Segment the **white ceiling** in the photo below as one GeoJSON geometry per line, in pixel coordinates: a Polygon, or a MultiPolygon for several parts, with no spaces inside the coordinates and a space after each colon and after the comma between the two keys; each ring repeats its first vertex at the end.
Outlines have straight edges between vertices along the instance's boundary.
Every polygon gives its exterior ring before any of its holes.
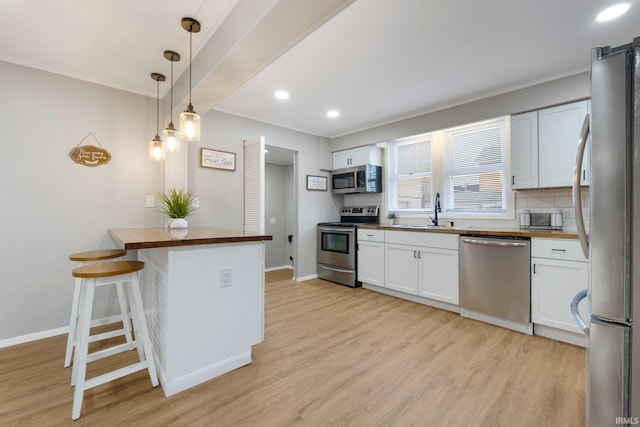
{"type": "MultiPolygon", "coordinates": [[[[598,11],[614,2],[598,0],[493,0],[481,2],[466,0],[431,1],[425,0],[334,0],[337,15],[305,24],[309,31],[287,41],[277,54],[261,60],[246,77],[234,82],[222,96],[203,100],[208,107],[321,136],[333,137],[560,77],[588,70],[591,47],[627,43],[640,34],[640,0],[625,0],[632,4],[630,11],[620,19],[600,25],[593,20],[598,11]],[[272,96],[276,89],[288,90],[292,97],[283,103],[272,96]],[[339,118],[329,119],[325,114],[331,107],[342,111],[339,118]]],[[[191,15],[202,23],[203,31],[193,37],[194,53],[199,52],[234,11],[260,4],[254,15],[257,23],[271,9],[289,9],[288,22],[303,15],[293,6],[302,0],[184,0],[178,1],[136,0],[67,0],[55,3],[49,0],[2,0],[0,7],[3,23],[0,27],[0,59],[155,97],[155,84],[148,75],[155,71],[169,75],[169,63],[161,54],[168,48],[182,53],[183,60],[175,66],[176,79],[187,67],[189,34],[180,27],[180,18],[191,15]]],[[[203,53],[194,63],[209,64],[194,83],[194,91],[208,97],[207,83],[221,69],[203,53]]],[[[231,40],[228,57],[236,62],[232,50],[241,43],[231,40]]],[[[269,31],[285,31],[281,21],[269,31]]]]}

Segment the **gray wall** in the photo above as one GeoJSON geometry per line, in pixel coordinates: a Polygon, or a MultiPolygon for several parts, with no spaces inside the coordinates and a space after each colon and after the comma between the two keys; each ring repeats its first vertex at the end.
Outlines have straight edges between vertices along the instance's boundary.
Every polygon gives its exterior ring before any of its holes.
{"type": "MultiPolygon", "coordinates": [[[[145,208],[145,195],[162,191],[163,164],[148,161],[148,143],[155,134],[155,103],[153,99],[0,61],[0,112],[0,124],[3,134],[0,159],[0,269],[2,276],[0,283],[0,345],[4,339],[35,333],[68,325],[73,286],[69,253],[116,246],[107,233],[108,228],[126,226],[158,226],[161,222],[158,210],[145,208]],[[89,132],[93,132],[101,144],[113,156],[108,164],[96,167],[87,167],[74,163],[68,154],[89,132]]],[[[100,288],[94,313],[104,313],[108,308],[100,302],[108,299],[100,288]]],[[[89,137],[83,144],[99,145],[89,137]]]]}
{"type": "MultiPolygon", "coordinates": [[[[0,61],[1,123],[3,131],[2,154],[0,158],[0,266],[3,276],[0,286],[0,347],[61,332],[68,325],[73,285],[68,255],[75,252],[116,246],[108,234],[108,228],[163,226],[164,222],[158,208],[145,208],[145,195],[154,195],[164,190],[164,164],[148,160],[148,143],[155,134],[155,99],[129,93],[0,61]],[[75,164],[67,155],[91,131],[113,157],[107,165],[91,168],[75,164]]],[[[320,168],[321,153],[327,153],[328,140],[314,136],[210,110],[202,116],[202,142],[187,147],[189,185],[201,198],[200,210],[189,219],[190,225],[242,229],[242,140],[264,135],[269,144],[297,151],[299,166],[294,179],[303,183],[307,174],[322,175],[320,168]],[[199,167],[199,150],[201,146],[236,152],[238,168],[234,173],[199,167]]],[[[303,185],[298,185],[296,197],[301,207],[295,234],[304,244],[297,244],[298,278],[315,275],[315,232],[317,222],[337,220],[338,206],[328,192],[306,191],[303,185]]],[[[96,297],[95,317],[114,313],[113,295],[102,288],[96,297]]]]}
{"type": "Polygon", "coordinates": [[[441,130],[456,126],[494,118],[586,98],[590,97],[590,89],[589,72],[579,74],[539,84],[472,102],[398,121],[363,131],[331,139],[331,151],[336,151],[348,148],[377,143],[433,131],[441,130]]]}
{"type": "Polygon", "coordinates": [[[280,267],[290,265],[288,254],[287,230],[288,226],[288,217],[287,213],[290,201],[294,195],[287,190],[292,190],[291,185],[287,183],[287,178],[293,179],[293,176],[287,173],[291,166],[272,164],[266,164],[265,173],[265,232],[273,236],[273,240],[266,243],[265,264],[266,268],[280,267]],[[271,219],[275,219],[275,224],[271,224],[271,219]]]}
{"type": "Polygon", "coordinates": [[[306,175],[329,175],[320,168],[324,144],[329,143],[326,139],[217,111],[210,111],[202,115],[201,122],[203,138],[199,143],[192,143],[189,149],[189,186],[200,198],[200,209],[189,221],[190,225],[242,229],[243,223],[242,207],[243,197],[242,141],[264,135],[266,145],[297,151],[297,166],[295,179],[297,183],[296,196],[298,211],[298,220],[296,228],[293,233],[297,239],[295,259],[297,278],[305,278],[316,274],[316,226],[318,222],[339,220],[340,201],[332,198],[329,191],[307,191],[305,185],[306,175]],[[236,153],[237,170],[233,172],[198,167],[198,156],[201,147],[212,148],[236,153]]]}

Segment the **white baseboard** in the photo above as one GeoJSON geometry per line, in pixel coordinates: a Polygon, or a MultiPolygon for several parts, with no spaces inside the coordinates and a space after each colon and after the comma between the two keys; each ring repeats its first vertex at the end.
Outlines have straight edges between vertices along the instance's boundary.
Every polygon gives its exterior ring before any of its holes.
{"type": "Polygon", "coordinates": [[[461,312],[458,306],[448,303],[405,293],[389,289],[366,283],[362,283],[362,288],[370,290],[403,299],[422,304],[456,313],[461,312]]]}
{"type": "Polygon", "coordinates": [[[301,277],[294,277],[293,280],[297,282],[307,281],[308,280],[317,279],[318,277],[317,273],[312,275],[301,277]]]}
{"type": "Polygon", "coordinates": [[[544,325],[534,324],[534,335],[542,336],[548,338],[556,340],[565,342],[571,344],[582,347],[586,347],[587,343],[587,337],[583,334],[579,334],[550,327],[544,325]]]}
{"type": "Polygon", "coordinates": [[[280,266],[265,268],[265,270],[263,271],[267,272],[279,270],[284,269],[289,269],[293,270],[293,266],[291,265],[282,265],[284,266],[280,266]]]}
{"type": "MultiPolygon", "coordinates": [[[[4,348],[25,343],[48,338],[69,333],[68,332],[68,326],[61,327],[52,329],[23,335],[0,340],[0,348],[4,348]]],[[[91,327],[99,326],[121,321],[121,315],[115,315],[105,318],[92,320],[91,327]]]]}

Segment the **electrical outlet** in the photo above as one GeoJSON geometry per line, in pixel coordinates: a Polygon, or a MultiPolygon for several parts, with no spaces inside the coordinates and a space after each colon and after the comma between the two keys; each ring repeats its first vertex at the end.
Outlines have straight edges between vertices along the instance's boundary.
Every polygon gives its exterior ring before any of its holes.
{"type": "Polygon", "coordinates": [[[222,288],[227,287],[231,287],[232,285],[232,268],[228,267],[230,268],[225,268],[220,270],[220,287],[222,288]]]}
{"type": "Polygon", "coordinates": [[[146,198],[146,206],[147,208],[151,208],[155,207],[155,196],[153,195],[147,195],[146,198]]]}
{"type": "Polygon", "coordinates": [[[270,224],[276,224],[276,218],[270,218],[270,224]]]}

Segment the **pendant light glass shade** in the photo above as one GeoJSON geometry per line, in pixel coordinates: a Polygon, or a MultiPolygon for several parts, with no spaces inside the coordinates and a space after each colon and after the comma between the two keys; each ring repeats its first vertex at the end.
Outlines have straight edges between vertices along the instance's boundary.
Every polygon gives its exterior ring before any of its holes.
{"type": "Polygon", "coordinates": [[[163,142],[160,138],[159,133],[159,83],[166,80],[165,76],[161,74],[157,73],[152,73],[151,78],[156,81],[157,85],[156,108],[156,134],[150,143],[150,150],[149,155],[151,160],[160,161],[164,160],[165,154],[163,142]]]}
{"type": "Polygon", "coordinates": [[[156,136],[150,143],[150,150],[149,154],[151,160],[160,161],[164,160],[165,158],[163,143],[158,134],[156,136]]]}
{"type": "Polygon", "coordinates": [[[171,78],[170,101],[170,121],[167,127],[163,132],[166,136],[165,142],[167,151],[171,153],[180,151],[180,132],[175,127],[172,120],[173,104],[173,63],[180,60],[180,56],[178,53],[171,51],[164,51],[164,57],[171,62],[171,78]]]}
{"type": "Polygon", "coordinates": [[[191,102],[192,76],[192,72],[191,68],[192,64],[192,34],[200,31],[201,27],[199,22],[192,18],[183,18],[181,24],[184,29],[190,33],[190,40],[189,77],[189,103],[186,111],[182,112],[180,116],[180,131],[184,139],[188,141],[200,141],[200,116],[195,111],[191,102]]]}

